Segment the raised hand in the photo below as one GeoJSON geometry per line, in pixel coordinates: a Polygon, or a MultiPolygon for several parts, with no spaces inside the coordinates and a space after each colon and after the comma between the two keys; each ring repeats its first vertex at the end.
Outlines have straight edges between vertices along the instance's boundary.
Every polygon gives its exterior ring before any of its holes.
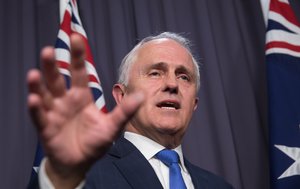
{"type": "Polygon", "coordinates": [[[28,74],[28,85],[29,91],[28,102],[29,110],[36,127],[46,154],[48,158],[46,165],[46,170],[50,178],[58,189],[62,184],[64,188],[73,187],[83,178],[86,172],[96,159],[104,155],[107,150],[123,128],[125,124],[131,117],[139,107],[143,99],[143,95],[135,93],[124,97],[121,103],[115,107],[113,111],[107,114],[101,113],[94,104],[91,92],[88,86],[88,78],[84,64],[84,43],[79,35],[71,35],[71,66],[70,70],[72,77],[72,87],[67,91],[64,79],[58,71],[55,60],[54,49],[51,47],[46,47],[42,50],[41,56],[43,79],[41,72],[37,70],[31,70],[28,74]]]}

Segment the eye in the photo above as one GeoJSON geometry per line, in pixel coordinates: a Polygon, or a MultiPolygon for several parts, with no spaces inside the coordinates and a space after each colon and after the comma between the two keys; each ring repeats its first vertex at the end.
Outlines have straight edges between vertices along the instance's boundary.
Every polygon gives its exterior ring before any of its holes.
{"type": "Polygon", "coordinates": [[[188,75],[184,74],[180,74],[178,77],[178,78],[183,80],[186,81],[190,81],[190,79],[188,75]]]}
{"type": "Polygon", "coordinates": [[[153,77],[157,77],[161,75],[162,74],[158,71],[154,70],[150,72],[149,75],[149,76],[153,77]]]}

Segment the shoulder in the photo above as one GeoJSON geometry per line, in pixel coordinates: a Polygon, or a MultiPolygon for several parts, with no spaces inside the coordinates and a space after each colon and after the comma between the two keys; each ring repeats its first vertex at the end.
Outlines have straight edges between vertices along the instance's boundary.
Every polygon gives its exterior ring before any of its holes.
{"type": "Polygon", "coordinates": [[[130,188],[127,178],[123,175],[127,172],[122,169],[123,164],[128,164],[128,159],[135,163],[136,159],[130,158],[132,154],[136,154],[138,150],[129,142],[125,138],[121,138],[111,147],[107,154],[96,162],[90,169],[86,177],[86,184],[85,188],[120,188],[125,189],[130,188]]]}
{"type": "Polygon", "coordinates": [[[124,155],[124,152],[122,151],[124,147],[122,146],[124,146],[123,141],[120,149],[120,144],[118,143],[112,146],[106,155],[94,163],[87,175],[88,178],[95,178],[99,179],[103,178],[104,180],[108,179],[105,177],[116,174],[118,171],[115,165],[115,162],[120,160],[124,155]]]}
{"type": "Polygon", "coordinates": [[[186,160],[185,163],[188,170],[191,176],[193,182],[195,186],[195,188],[203,188],[201,187],[209,188],[214,189],[212,188],[221,189],[233,189],[232,185],[231,185],[221,177],[213,173],[199,167],[193,164],[186,160]]]}
{"type": "Polygon", "coordinates": [[[107,154],[107,155],[96,162],[91,168],[86,176],[85,188],[115,188],[117,189],[122,188],[128,188],[128,184],[125,178],[119,170],[115,163],[118,159],[119,158],[107,154]]]}

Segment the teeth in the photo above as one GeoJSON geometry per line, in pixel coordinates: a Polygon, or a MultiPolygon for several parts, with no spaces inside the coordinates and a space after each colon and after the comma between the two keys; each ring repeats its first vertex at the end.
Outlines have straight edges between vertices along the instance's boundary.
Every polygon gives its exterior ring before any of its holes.
{"type": "Polygon", "coordinates": [[[169,109],[174,110],[176,108],[174,107],[160,107],[163,109],[169,109]]]}
{"type": "Polygon", "coordinates": [[[163,102],[157,105],[159,108],[160,108],[172,110],[180,108],[179,107],[179,105],[175,103],[171,102],[163,102]]]}

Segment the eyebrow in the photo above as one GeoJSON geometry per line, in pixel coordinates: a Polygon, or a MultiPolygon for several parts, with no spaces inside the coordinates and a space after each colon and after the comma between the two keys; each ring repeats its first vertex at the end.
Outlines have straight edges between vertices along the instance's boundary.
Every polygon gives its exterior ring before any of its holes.
{"type": "Polygon", "coordinates": [[[163,62],[157,62],[159,63],[152,64],[147,67],[147,71],[148,70],[154,69],[167,70],[168,66],[167,63],[163,62]]]}
{"type": "Polygon", "coordinates": [[[177,68],[176,68],[175,72],[178,73],[186,73],[192,76],[193,74],[193,72],[192,71],[188,69],[184,66],[180,65],[182,66],[180,66],[177,68]]]}
{"type": "MultiPolygon", "coordinates": [[[[156,69],[160,70],[164,70],[164,71],[168,69],[168,64],[164,62],[157,62],[159,63],[152,64],[146,67],[146,70],[156,69]]],[[[195,75],[193,71],[189,69],[182,65],[181,65],[175,69],[175,73],[185,73],[189,75],[190,77],[194,79],[195,77],[195,75]]]]}

